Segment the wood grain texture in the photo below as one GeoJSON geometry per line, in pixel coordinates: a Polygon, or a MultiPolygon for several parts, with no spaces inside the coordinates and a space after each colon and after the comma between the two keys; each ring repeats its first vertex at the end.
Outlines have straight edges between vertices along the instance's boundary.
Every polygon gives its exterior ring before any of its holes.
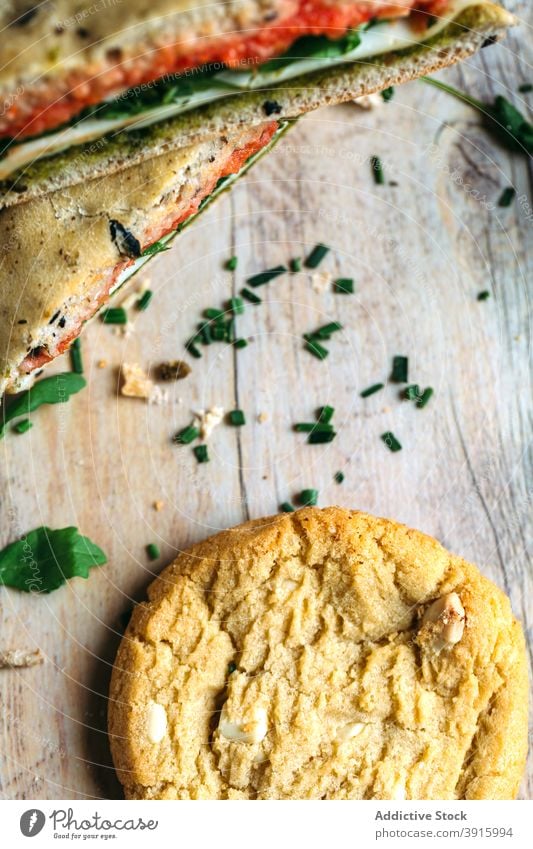
{"type": "MultiPolygon", "coordinates": [[[[533,270],[531,162],[496,145],[467,106],[417,82],[399,89],[391,103],[366,113],[352,106],[319,112],[301,121],[276,150],[156,260],[147,275],[156,294],[149,309],[136,317],[135,331],[125,338],[95,320],[82,337],[88,388],[63,407],[39,410],[28,435],[8,434],[1,444],[0,546],[39,524],[76,525],[107,551],[110,563],[49,596],[33,597],[2,589],[1,649],[42,647],[47,663],[27,670],[1,670],[1,794],[5,799],[114,797],[120,793],[109,758],[105,717],[108,682],[123,620],[150,580],[179,550],[217,530],[274,511],[304,487],[317,486],[321,505],[336,503],[392,517],[434,535],[448,548],[474,562],[508,593],[532,643],[531,504],[530,299],[533,270]],[[171,402],[160,407],[117,396],[117,375],[121,361],[149,365],[184,356],[183,346],[206,306],[219,306],[242,287],[245,276],[306,253],[319,239],[333,248],[319,270],[356,279],[357,294],[350,296],[315,292],[310,273],[282,277],[260,291],[264,303],[239,318],[239,334],[251,340],[242,352],[220,345],[205,349],[187,379],[171,386],[171,402]],[[219,426],[208,443],[212,462],[198,466],[190,448],[171,445],[171,435],[190,421],[192,411],[214,405],[245,410],[246,427],[219,426]],[[369,384],[387,379],[393,354],[409,355],[412,382],[434,386],[435,396],[423,411],[401,400],[394,384],[363,402],[358,393],[369,384]],[[311,418],[316,407],[327,402],[336,408],[337,439],[328,446],[309,446],[290,426],[311,418]],[[330,356],[321,363],[303,349],[302,334],[333,318],[345,327],[329,344],[330,356]],[[382,157],[389,186],[375,186],[368,161],[373,154],[382,157]],[[502,189],[513,184],[519,198],[508,210],[496,206],[502,189]],[[391,455],[379,438],[388,429],[402,441],[403,451],[391,455]],[[144,547],[153,540],[161,547],[161,559],[150,565],[144,547]],[[240,261],[235,275],[223,270],[224,261],[235,252],[240,261]],[[343,486],[332,480],[337,469],[346,473],[343,486]],[[488,288],[492,298],[478,303],[477,293],[488,288]],[[152,508],[157,499],[166,502],[160,513],[152,508]]],[[[527,112],[533,96],[517,94],[518,84],[531,81],[531,11],[526,0],[506,3],[524,22],[505,42],[441,76],[483,99],[503,92],[527,112]]],[[[520,796],[533,799],[532,761],[520,796]]]]}

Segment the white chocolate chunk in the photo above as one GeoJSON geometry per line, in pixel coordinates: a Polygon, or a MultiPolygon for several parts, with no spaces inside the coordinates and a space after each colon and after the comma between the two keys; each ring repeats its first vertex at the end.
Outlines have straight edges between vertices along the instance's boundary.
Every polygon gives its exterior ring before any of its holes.
{"type": "Polygon", "coordinates": [[[229,717],[225,705],[222,709],[218,728],[220,732],[225,738],[234,742],[253,743],[257,743],[263,740],[267,733],[268,727],[266,710],[261,707],[257,707],[253,712],[253,716],[250,720],[245,721],[229,717]]]}
{"type": "Polygon", "coordinates": [[[167,714],[164,706],[153,701],[149,704],[146,725],[146,729],[148,738],[151,743],[156,744],[160,742],[165,737],[167,730],[167,714]]]}

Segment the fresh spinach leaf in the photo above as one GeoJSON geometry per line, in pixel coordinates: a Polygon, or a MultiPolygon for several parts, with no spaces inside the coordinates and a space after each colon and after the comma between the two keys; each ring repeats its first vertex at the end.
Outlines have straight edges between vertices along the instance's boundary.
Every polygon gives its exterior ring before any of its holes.
{"type": "Polygon", "coordinates": [[[0,551],[0,584],[33,593],[48,593],[63,585],[67,579],[77,576],[87,578],[92,567],[106,564],[107,558],[103,551],[87,537],[80,535],[76,527],[71,527],[55,530],[45,527],[39,527],[0,551]]]}

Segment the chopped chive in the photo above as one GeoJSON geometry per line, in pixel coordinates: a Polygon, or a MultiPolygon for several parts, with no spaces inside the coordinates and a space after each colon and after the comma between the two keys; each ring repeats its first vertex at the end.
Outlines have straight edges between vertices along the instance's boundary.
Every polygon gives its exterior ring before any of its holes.
{"type": "Polygon", "coordinates": [[[212,327],[211,334],[214,341],[224,341],[226,337],[226,329],[225,324],[216,324],[212,327]]]}
{"type": "Polygon", "coordinates": [[[229,413],[229,423],[234,426],[243,426],[246,422],[245,415],[243,411],[239,409],[235,409],[229,413]]]}
{"type": "Polygon", "coordinates": [[[337,435],[331,426],[327,425],[319,425],[310,433],[307,440],[308,444],[323,444],[331,442],[337,435]]]}
{"type": "Polygon", "coordinates": [[[391,86],[384,89],[381,91],[381,95],[382,99],[386,102],[390,101],[393,98],[395,90],[393,86],[391,86]]]}
{"type": "Polygon", "coordinates": [[[302,490],[298,498],[299,503],[305,506],[316,506],[318,499],[318,490],[316,489],[311,488],[302,490]]]}
{"type": "Polygon", "coordinates": [[[235,662],[231,661],[228,665],[227,672],[228,675],[230,675],[237,670],[237,666],[235,662]]]}
{"type": "Polygon", "coordinates": [[[226,316],[226,311],[214,308],[206,308],[203,312],[203,316],[208,319],[216,322],[223,321],[226,316]]]}
{"type": "Polygon", "coordinates": [[[316,426],[317,426],[315,422],[310,423],[298,423],[294,425],[295,432],[309,432],[313,431],[316,426]]]}
{"type": "Polygon", "coordinates": [[[295,512],[295,508],[288,502],[283,502],[280,506],[281,513],[282,512],[288,513],[295,512]]]}
{"type": "Polygon", "coordinates": [[[199,331],[200,341],[205,345],[209,345],[213,340],[210,324],[205,323],[198,326],[199,331]]]}
{"type": "Polygon", "coordinates": [[[199,437],[200,433],[199,429],[193,425],[191,425],[184,428],[180,431],[174,436],[173,441],[178,444],[187,445],[199,437]]]}
{"type": "Polygon", "coordinates": [[[70,349],[70,356],[72,371],[78,374],[83,374],[83,365],[81,349],[81,342],[79,338],[76,338],[73,342],[70,349]]]}
{"type": "Polygon", "coordinates": [[[306,349],[316,357],[321,360],[323,360],[329,355],[329,351],[317,342],[308,340],[305,346],[306,349]]]}
{"type": "Polygon", "coordinates": [[[384,388],[384,383],[377,383],[368,387],[359,393],[361,398],[366,398],[374,394],[384,388]]]}
{"type": "Polygon", "coordinates": [[[237,256],[231,256],[227,261],[225,265],[226,269],[230,271],[235,271],[237,267],[238,263],[238,259],[237,256]]]}
{"type": "Polygon", "coordinates": [[[236,297],[232,297],[229,302],[229,308],[234,315],[240,315],[244,313],[244,304],[242,298],[236,297]]]}
{"type": "Polygon", "coordinates": [[[248,346],[248,342],[245,338],[240,338],[236,340],[235,339],[234,346],[236,349],[242,349],[248,346]]]}
{"type": "Polygon", "coordinates": [[[404,392],[404,396],[407,400],[414,401],[420,398],[421,394],[419,385],[415,384],[416,385],[411,385],[405,388],[404,392]]]}
{"type": "Polygon", "coordinates": [[[123,325],[127,323],[127,315],[125,309],[121,307],[115,308],[109,308],[105,310],[101,313],[101,320],[106,324],[118,324],[123,325]]]}
{"type": "Polygon", "coordinates": [[[204,444],[193,447],[193,452],[199,464],[200,463],[204,463],[209,461],[208,450],[208,446],[204,444]]]}
{"type": "Polygon", "coordinates": [[[334,479],[337,484],[341,484],[344,481],[345,477],[343,471],[339,471],[335,473],[334,478],[334,479]]]}
{"type": "Polygon", "coordinates": [[[490,292],[486,290],[482,290],[484,291],[479,292],[477,296],[477,300],[480,301],[484,301],[490,298],[490,292]]]}
{"type": "Polygon", "coordinates": [[[291,259],[289,265],[291,272],[300,272],[302,268],[302,261],[300,257],[296,257],[296,258],[291,259]]]}
{"type": "Polygon", "coordinates": [[[371,156],[371,166],[374,178],[375,183],[382,186],[385,182],[385,177],[382,162],[380,158],[376,156],[371,156]]]}
{"type": "Polygon", "coordinates": [[[502,208],[510,207],[516,195],[516,190],[512,187],[508,187],[503,190],[498,201],[498,206],[502,208]]]}
{"type": "Polygon", "coordinates": [[[385,443],[392,453],[402,450],[402,446],[392,432],[386,432],[380,436],[385,443]]]}
{"type": "Polygon", "coordinates": [[[333,333],[342,330],[343,326],[338,322],[334,321],[320,327],[312,335],[322,339],[328,338],[333,333]]]}
{"type": "Polygon", "coordinates": [[[235,341],[235,321],[233,317],[226,323],[225,328],[225,333],[224,337],[225,341],[229,343],[235,341]]]}
{"type": "Polygon", "coordinates": [[[518,88],[518,92],[521,93],[529,93],[533,91],[533,84],[529,83],[524,83],[526,84],[521,84],[518,88]]]}
{"type": "Polygon", "coordinates": [[[398,355],[393,357],[393,364],[391,376],[391,381],[399,383],[403,383],[408,381],[408,358],[404,356],[398,355]]]}
{"type": "Polygon", "coordinates": [[[330,422],[335,412],[334,408],[328,405],[326,405],[319,408],[317,412],[317,421],[326,424],[330,422]]]}
{"type": "Polygon", "coordinates": [[[26,432],[34,426],[30,419],[26,418],[19,422],[13,426],[13,430],[19,434],[27,433],[26,432]]]}
{"type": "Polygon", "coordinates": [[[141,311],[143,311],[147,309],[153,296],[153,292],[148,289],[142,295],[136,302],[136,308],[141,311]]]}
{"type": "Polygon", "coordinates": [[[287,267],[280,265],[270,269],[259,273],[247,279],[248,285],[254,288],[268,283],[277,277],[287,272],[287,267]]]}
{"type": "Polygon", "coordinates": [[[330,250],[330,248],[320,243],[313,248],[310,254],[306,258],[304,263],[305,267],[311,269],[315,269],[321,262],[330,250]]]}
{"type": "Polygon", "coordinates": [[[353,294],[354,290],[354,283],[353,279],[349,278],[340,278],[335,280],[333,286],[335,293],[346,294],[353,294]]]}
{"type": "Polygon", "coordinates": [[[427,387],[421,395],[416,401],[417,408],[424,408],[427,404],[435,391],[431,387],[427,387]]]}
{"type": "Polygon", "coordinates": [[[258,304],[262,303],[262,299],[254,293],[247,288],[243,288],[240,292],[241,296],[248,301],[253,304],[258,304]]]}
{"type": "Polygon", "coordinates": [[[155,543],[151,543],[146,546],[146,549],[149,559],[153,561],[158,559],[160,556],[160,549],[155,543]]]}

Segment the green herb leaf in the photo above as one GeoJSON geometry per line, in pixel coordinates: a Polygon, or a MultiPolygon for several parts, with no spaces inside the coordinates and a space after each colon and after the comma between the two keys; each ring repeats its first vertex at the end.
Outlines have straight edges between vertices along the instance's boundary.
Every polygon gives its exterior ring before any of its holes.
{"type": "Polygon", "coordinates": [[[147,309],[153,296],[153,292],[150,290],[146,290],[142,295],[136,302],[136,307],[139,311],[143,311],[147,309]]]}
{"type": "Polygon", "coordinates": [[[238,263],[238,260],[237,256],[233,256],[229,259],[228,259],[225,265],[225,268],[230,271],[235,271],[237,267],[238,263]]]}
{"type": "Polygon", "coordinates": [[[416,401],[416,408],[424,408],[432,396],[434,392],[433,388],[427,387],[421,395],[416,401]]]}
{"type": "Polygon", "coordinates": [[[334,479],[337,484],[341,484],[344,481],[345,477],[343,471],[339,471],[335,473],[334,478],[334,479]]]}
{"type": "Polygon", "coordinates": [[[261,65],[261,72],[270,73],[289,66],[293,63],[305,58],[337,58],[353,51],[361,42],[360,36],[357,30],[351,30],[343,37],[334,41],[324,36],[305,36],[297,40],[283,56],[277,57],[261,65]]]}
{"type": "Polygon", "coordinates": [[[154,543],[149,543],[146,547],[147,554],[150,560],[153,561],[157,560],[160,556],[160,550],[158,546],[154,543]]]}
{"type": "Polygon", "coordinates": [[[360,397],[365,398],[370,396],[384,388],[384,383],[377,383],[370,386],[364,390],[360,392],[360,397]]]}
{"type": "Polygon", "coordinates": [[[33,426],[33,425],[30,419],[24,419],[14,425],[13,430],[14,431],[19,434],[23,434],[30,430],[33,426]]]}
{"type": "Polygon", "coordinates": [[[247,288],[243,288],[240,292],[241,296],[249,302],[255,305],[262,303],[262,299],[254,293],[247,288]]]}
{"type": "Polygon", "coordinates": [[[30,389],[20,394],[4,411],[3,420],[0,424],[0,440],[3,435],[7,424],[20,416],[25,416],[45,404],[52,404],[63,403],[69,400],[70,396],[77,393],[86,386],[86,381],[81,375],[71,372],[64,372],[39,381],[30,389]]]}
{"type": "Polygon", "coordinates": [[[402,448],[401,444],[392,432],[386,432],[380,436],[381,438],[390,450],[390,451],[394,453],[400,451],[402,448]]]}
{"type": "Polygon", "coordinates": [[[395,90],[393,86],[391,86],[384,89],[381,91],[381,95],[382,99],[386,102],[390,101],[393,97],[395,92],[395,90]]]}
{"type": "Polygon", "coordinates": [[[310,433],[307,440],[308,444],[324,444],[332,442],[337,434],[330,425],[317,425],[315,429],[310,433]]]}
{"type": "Polygon", "coordinates": [[[335,280],[333,285],[335,293],[344,294],[353,294],[354,290],[354,283],[353,279],[347,278],[342,278],[335,280]]]}
{"type": "Polygon", "coordinates": [[[302,490],[298,498],[299,503],[305,506],[316,506],[318,499],[318,490],[316,489],[311,488],[302,490]]]}
{"type": "Polygon", "coordinates": [[[371,157],[371,167],[374,178],[375,183],[379,185],[385,184],[385,177],[382,162],[379,157],[375,155],[371,157]]]}
{"type": "Polygon", "coordinates": [[[467,94],[449,85],[430,77],[420,77],[423,81],[448,93],[467,103],[481,113],[483,122],[489,131],[493,133],[508,150],[533,155],[533,125],[527,121],[511,102],[499,94],[492,103],[486,104],[467,94]]]}
{"type": "Polygon", "coordinates": [[[330,250],[330,248],[320,243],[313,248],[313,249],[306,259],[304,263],[305,267],[311,269],[315,269],[321,262],[330,250]]]}
{"type": "Polygon", "coordinates": [[[477,296],[477,300],[480,301],[484,301],[490,298],[490,292],[486,290],[482,290],[484,291],[479,292],[477,296]]]}
{"type": "Polygon", "coordinates": [[[290,513],[295,512],[295,508],[288,502],[283,502],[280,506],[280,508],[281,512],[290,513]]]}
{"type": "Polygon", "coordinates": [[[247,279],[247,283],[254,288],[268,283],[277,277],[287,272],[287,268],[282,265],[261,272],[247,279]]]}
{"type": "Polygon", "coordinates": [[[141,256],[150,256],[158,254],[158,253],[167,251],[171,249],[171,246],[161,241],[156,241],[147,247],[142,251],[141,256]]]}
{"type": "Polygon", "coordinates": [[[335,411],[333,407],[329,405],[326,405],[319,408],[317,412],[317,418],[318,422],[326,424],[330,423],[335,411]]]}
{"type": "Polygon", "coordinates": [[[301,258],[297,257],[292,259],[291,258],[289,265],[291,272],[296,273],[301,271],[302,267],[302,262],[301,258]]]}
{"type": "Polygon", "coordinates": [[[88,538],[79,534],[77,528],[71,527],[55,530],[45,527],[40,527],[28,533],[20,540],[9,545],[0,552],[0,583],[26,592],[39,593],[49,593],[64,584],[66,580],[76,576],[87,578],[91,567],[102,565],[108,561],[103,551],[88,538]]]}
{"type": "Polygon", "coordinates": [[[200,433],[199,429],[193,425],[191,425],[179,431],[172,440],[178,444],[185,445],[189,444],[197,438],[199,437],[200,433]]]}
{"type": "Polygon", "coordinates": [[[228,414],[228,419],[230,424],[234,426],[241,426],[245,425],[246,421],[244,412],[239,409],[235,409],[228,414]]]}
{"type": "Polygon", "coordinates": [[[199,464],[200,463],[204,463],[209,462],[208,446],[204,444],[193,447],[193,452],[199,464]]]}
{"type": "Polygon", "coordinates": [[[393,357],[393,364],[391,377],[391,381],[398,383],[408,382],[408,358],[404,356],[398,355],[393,357]]]}
{"type": "Polygon", "coordinates": [[[102,311],[100,315],[101,319],[104,324],[110,324],[125,325],[127,322],[127,315],[125,309],[121,307],[114,308],[108,308],[102,311]]]}

